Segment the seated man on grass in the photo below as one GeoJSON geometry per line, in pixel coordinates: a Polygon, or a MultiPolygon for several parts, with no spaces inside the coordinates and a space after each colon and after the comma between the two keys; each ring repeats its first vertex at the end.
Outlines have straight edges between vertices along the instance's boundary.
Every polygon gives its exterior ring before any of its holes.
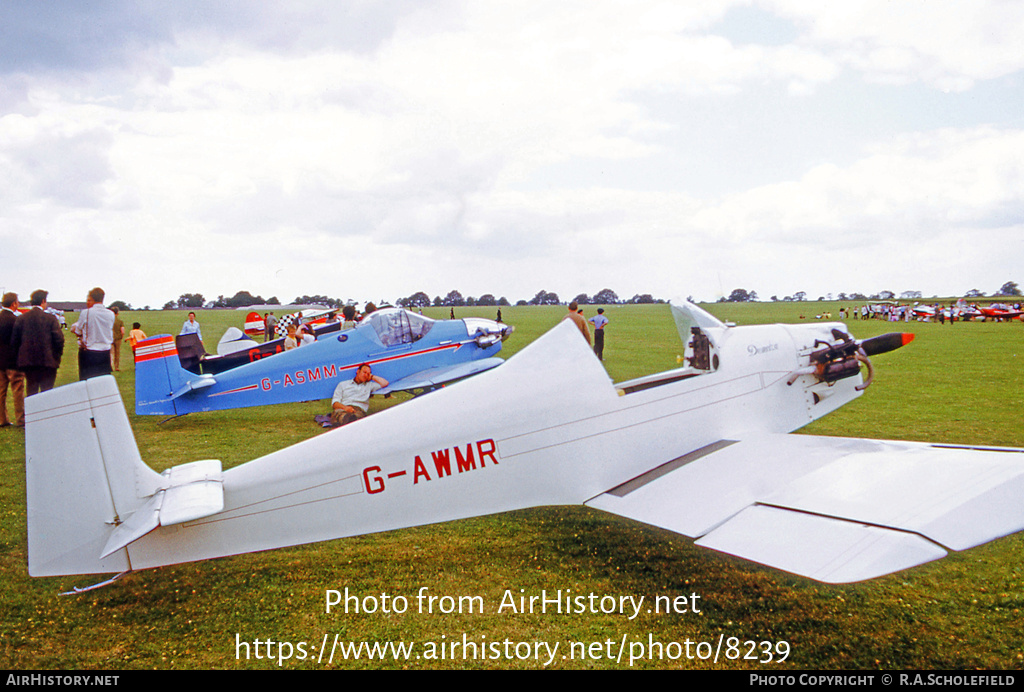
{"type": "Polygon", "coordinates": [[[339,427],[367,416],[369,399],[376,391],[388,385],[388,381],[383,378],[372,374],[371,365],[363,364],[358,367],[355,376],[352,380],[342,381],[335,390],[332,400],[332,411],[330,417],[331,427],[339,427]]]}

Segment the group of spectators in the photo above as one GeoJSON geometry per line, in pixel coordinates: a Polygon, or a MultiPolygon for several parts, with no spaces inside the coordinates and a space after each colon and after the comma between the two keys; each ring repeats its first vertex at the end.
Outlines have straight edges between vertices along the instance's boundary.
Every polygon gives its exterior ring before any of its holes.
{"type": "Polygon", "coordinates": [[[603,360],[605,328],[609,321],[605,316],[603,308],[598,308],[596,315],[588,320],[583,317],[583,310],[579,308],[578,303],[574,301],[568,305],[568,312],[563,318],[571,321],[578,327],[588,343],[592,345],[595,353],[599,360],[603,360]],[[593,338],[588,323],[594,326],[593,338]]]}
{"type": "MultiPolygon", "coordinates": [[[[40,289],[31,293],[29,308],[23,313],[18,295],[12,292],[3,295],[0,313],[0,427],[24,426],[24,397],[53,388],[65,349],[65,337],[58,318],[47,311],[48,291],[40,289]],[[13,401],[15,414],[13,424],[7,413],[8,391],[13,401]]],[[[98,287],[88,291],[85,308],[70,330],[77,336],[79,379],[84,380],[120,369],[120,346],[125,337],[125,330],[116,308],[108,309],[102,304],[106,293],[98,287]]]]}

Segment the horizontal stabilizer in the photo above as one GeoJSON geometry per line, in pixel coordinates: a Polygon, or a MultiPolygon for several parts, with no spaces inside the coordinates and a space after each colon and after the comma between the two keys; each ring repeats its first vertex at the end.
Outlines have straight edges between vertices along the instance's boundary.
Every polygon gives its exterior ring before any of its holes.
{"type": "Polygon", "coordinates": [[[427,389],[468,377],[475,374],[494,368],[504,363],[504,359],[494,357],[448,366],[441,366],[429,368],[391,383],[385,388],[378,390],[377,394],[386,394],[398,391],[405,391],[417,389],[427,389]]]}
{"type": "Polygon", "coordinates": [[[819,580],[838,583],[860,581],[942,557],[947,549],[962,550],[1024,529],[1024,450],[944,448],[926,444],[790,435],[772,435],[719,447],[691,458],[682,457],[589,501],[588,505],[698,538],[698,544],[819,580]]]}
{"type": "Polygon", "coordinates": [[[210,375],[201,375],[199,376],[194,376],[173,392],[170,397],[172,399],[178,398],[193,391],[207,388],[216,384],[216,379],[210,375]]]}
{"type": "Polygon", "coordinates": [[[160,526],[167,526],[195,520],[220,512],[224,506],[221,464],[219,460],[204,460],[182,465],[164,471],[161,477],[163,484],[160,490],[150,498],[144,506],[115,528],[100,558],[104,558],[140,538],[160,526]]]}

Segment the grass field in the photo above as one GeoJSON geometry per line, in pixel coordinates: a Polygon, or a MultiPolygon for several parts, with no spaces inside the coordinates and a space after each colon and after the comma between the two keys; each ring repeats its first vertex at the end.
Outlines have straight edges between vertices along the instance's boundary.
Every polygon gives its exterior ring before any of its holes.
{"type": "MultiPolygon", "coordinates": [[[[23,431],[0,429],[0,667],[11,669],[106,669],[279,668],[263,642],[304,642],[310,655],[326,635],[354,642],[416,642],[411,658],[324,662],[287,660],[282,668],[536,668],[543,663],[512,647],[510,657],[428,657],[427,642],[497,644],[504,654],[504,641],[560,643],[554,668],[619,668],[627,662],[613,660],[621,642],[663,643],[662,657],[649,652],[635,667],[677,668],[824,669],[1024,669],[1024,536],[1017,535],[904,572],[860,584],[830,587],[702,549],[675,534],[581,507],[542,508],[130,574],[112,586],[70,597],[58,592],[100,581],[90,577],[32,579],[27,576],[23,431]],[[573,595],[698,596],[699,613],[621,615],[495,613],[506,589],[517,595],[571,590],[573,595]],[[789,654],[783,663],[743,659],[702,661],[697,642],[717,642],[721,635],[759,642],[787,642],[789,654]],[[346,614],[338,609],[325,613],[325,591],[347,589],[361,597],[404,596],[411,604],[406,612],[346,614]],[[487,613],[419,613],[414,599],[421,586],[434,596],[480,596],[488,605],[487,613]],[[586,656],[563,659],[570,642],[598,643],[586,656]],[[236,638],[249,644],[249,659],[236,659],[236,638]]],[[[917,338],[909,347],[875,358],[876,381],[863,397],[802,431],[806,433],[1024,447],[1024,323],[911,324],[917,338]]],[[[327,408],[323,402],[191,415],[164,423],[133,415],[134,381],[130,352],[125,346],[118,381],[144,459],[157,470],[199,459],[220,458],[226,468],[321,433],[311,417],[327,408]]],[[[675,367],[681,347],[667,306],[610,306],[605,366],[615,381],[675,367]]],[[[826,309],[838,315],[837,302],[708,305],[715,316],[741,324],[800,321],[826,309]]],[[[504,321],[517,326],[502,355],[508,357],[552,326],[564,315],[565,307],[505,308],[504,321]]],[[[178,333],[185,311],[122,314],[127,325],[139,320],[148,334],[178,333]]],[[[206,310],[199,315],[209,351],[227,326],[241,326],[244,312],[206,310]]],[[[858,339],[909,327],[877,321],[850,321],[858,339]]],[[[57,385],[78,379],[73,342],[69,344],[57,385]]],[[[461,308],[456,316],[495,316],[492,308],[461,308]]],[[[404,395],[374,402],[372,410],[402,403],[404,395]]],[[[448,317],[446,308],[424,310],[430,317],[448,317]]]]}

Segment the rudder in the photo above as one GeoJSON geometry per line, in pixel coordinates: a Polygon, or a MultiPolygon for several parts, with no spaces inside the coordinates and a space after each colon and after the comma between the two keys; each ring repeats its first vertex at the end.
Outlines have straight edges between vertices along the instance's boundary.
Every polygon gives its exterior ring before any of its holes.
{"type": "Polygon", "coordinates": [[[34,577],[73,574],[87,574],[120,572],[131,568],[126,550],[120,550],[104,558],[100,557],[115,526],[138,509],[160,486],[160,476],[142,462],[114,377],[102,376],[26,397],[26,471],[29,574],[34,577]]]}
{"type": "Polygon", "coordinates": [[[135,353],[135,409],[136,415],[178,415],[175,405],[174,393],[187,382],[191,375],[181,367],[174,337],[170,335],[160,335],[138,342],[135,353]]]}

